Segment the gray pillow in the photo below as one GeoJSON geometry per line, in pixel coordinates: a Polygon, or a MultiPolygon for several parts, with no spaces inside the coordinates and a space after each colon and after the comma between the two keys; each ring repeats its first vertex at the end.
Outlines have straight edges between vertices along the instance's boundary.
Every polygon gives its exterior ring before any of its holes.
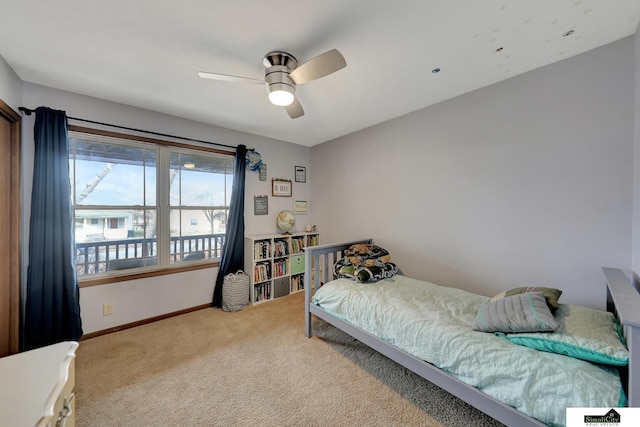
{"type": "Polygon", "coordinates": [[[543,292],[530,292],[503,298],[480,306],[472,327],[473,330],[488,332],[530,332],[553,331],[559,326],[547,305],[543,292]]]}

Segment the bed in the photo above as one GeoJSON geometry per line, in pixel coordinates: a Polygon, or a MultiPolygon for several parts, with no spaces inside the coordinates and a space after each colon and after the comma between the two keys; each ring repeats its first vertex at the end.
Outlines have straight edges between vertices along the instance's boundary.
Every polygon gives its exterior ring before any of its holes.
{"type": "MultiPolygon", "coordinates": [[[[418,288],[435,301],[442,300],[441,306],[468,306],[455,309],[454,317],[462,319],[462,323],[473,323],[471,314],[491,299],[451,288],[444,288],[444,299],[431,297],[440,294],[443,287],[398,275],[370,284],[361,284],[345,279],[334,279],[333,264],[342,258],[344,251],[354,244],[373,243],[370,239],[356,241],[305,248],[305,336],[312,337],[312,315],[320,318],[431,382],[508,426],[529,426],[564,425],[564,407],[599,407],[640,406],[640,331],[640,296],[621,269],[603,268],[607,291],[607,310],[613,313],[621,326],[620,332],[626,340],[627,360],[615,366],[587,362],[563,355],[533,349],[515,344],[505,338],[504,334],[472,331],[470,327],[452,326],[458,330],[469,329],[470,337],[457,337],[458,342],[469,340],[485,340],[483,346],[491,349],[493,358],[502,353],[518,354],[524,361],[541,359],[546,371],[565,373],[571,377],[585,375],[585,380],[605,384],[594,393],[603,395],[601,402],[592,395],[583,396],[573,391],[573,384],[564,384],[561,388],[543,382],[556,375],[543,374],[536,381],[538,368],[529,371],[515,370],[511,375],[515,383],[506,383],[506,392],[501,390],[501,375],[491,372],[478,378],[469,377],[468,372],[478,360],[468,361],[469,355],[462,355],[463,362],[450,363],[442,353],[428,348],[437,348],[439,340],[450,340],[438,333],[426,350],[417,349],[403,341],[403,335],[414,336],[419,332],[421,341],[425,330],[414,331],[405,324],[417,324],[412,320],[402,319],[405,325],[401,331],[388,331],[386,321],[371,321],[372,314],[367,312],[359,317],[351,312],[351,305],[342,303],[340,297],[335,296],[338,289],[344,288],[349,296],[364,294],[366,298],[374,298],[371,293],[379,293],[383,300],[394,300],[394,310],[384,311],[384,305],[371,299],[367,300],[367,310],[373,311],[379,305],[383,318],[389,316],[388,312],[405,313],[414,304],[415,296],[410,303],[399,298],[405,288],[418,288]],[[547,393],[554,402],[546,403],[537,400],[547,393]],[[381,330],[371,331],[375,327],[368,323],[382,324],[381,330]],[[561,397],[544,391],[559,389],[561,397]],[[456,303],[447,305],[446,298],[456,303]],[[562,402],[578,402],[578,404],[567,404],[562,402]],[[461,370],[457,365],[466,363],[461,370]],[[541,408],[531,408],[537,404],[541,408]],[[390,294],[389,286],[394,287],[390,294]]],[[[451,314],[432,311],[431,318],[449,318],[451,314]]],[[[450,341],[444,341],[449,349],[456,350],[466,345],[452,345],[450,341]]],[[[503,363],[524,367],[529,366],[528,363],[503,363]]],[[[484,372],[488,370],[475,365],[475,370],[484,372]]],[[[560,311],[570,306],[562,305],[560,311]]],[[[422,310],[437,310],[429,307],[422,310]]]]}

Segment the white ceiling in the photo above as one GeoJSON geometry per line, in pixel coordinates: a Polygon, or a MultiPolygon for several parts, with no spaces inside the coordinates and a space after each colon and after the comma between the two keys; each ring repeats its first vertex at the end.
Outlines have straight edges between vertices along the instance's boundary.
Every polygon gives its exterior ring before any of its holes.
{"type": "Polygon", "coordinates": [[[3,0],[0,16],[0,54],[22,80],[303,145],[312,146],[594,48],[634,34],[640,18],[640,0],[224,0],[114,0],[106,1],[69,0],[47,1],[3,0]],[[302,62],[335,47],[345,56],[348,67],[322,79],[297,86],[297,95],[307,114],[293,121],[282,108],[270,105],[264,86],[199,79],[197,71],[207,71],[263,79],[263,55],[274,50],[286,50],[302,62]]]}

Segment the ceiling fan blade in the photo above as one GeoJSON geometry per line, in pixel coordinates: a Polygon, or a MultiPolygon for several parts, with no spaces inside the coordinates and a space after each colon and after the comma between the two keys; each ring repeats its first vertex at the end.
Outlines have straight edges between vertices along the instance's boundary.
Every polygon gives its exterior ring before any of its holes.
{"type": "Polygon", "coordinates": [[[293,103],[288,106],[285,107],[286,111],[292,119],[295,119],[300,117],[304,115],[304,111],[300,103],[297,98],[294,98],[294,99],[293,103]]]}
{"type": "Polygon", "coordinates": [[[346,67],[346,61],[340,52],[336,49],[331,50],[326,52],[313,58],[301,65],[291,72],[290,77],[297,84],[301,84],[324,77],[346,67]]]}
{"type": "Polygon", "coordinates": [[[232,82],[251,83],[256,83],[265,84],[264,80],[261,80],[245,77],[231,75],[215,73],[205,72],[199,72],[198,75],[202,78],[216,80],[232,82]]]}

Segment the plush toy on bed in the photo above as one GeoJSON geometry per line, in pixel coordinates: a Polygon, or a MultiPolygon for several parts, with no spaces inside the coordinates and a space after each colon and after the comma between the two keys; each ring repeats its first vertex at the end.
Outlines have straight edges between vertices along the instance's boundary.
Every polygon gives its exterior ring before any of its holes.
{"type": "Polygon", "coordinates": [[[359,282],[375,282],[381,279],[392,277],[399,271],[395,263],[390,262],[391,256],[384,248],[371,244],[357,244],[349,247],[344,253],[344,257],[337,261],[334,265],[334,273],[336,277],[345,278],[359,282]]]}

